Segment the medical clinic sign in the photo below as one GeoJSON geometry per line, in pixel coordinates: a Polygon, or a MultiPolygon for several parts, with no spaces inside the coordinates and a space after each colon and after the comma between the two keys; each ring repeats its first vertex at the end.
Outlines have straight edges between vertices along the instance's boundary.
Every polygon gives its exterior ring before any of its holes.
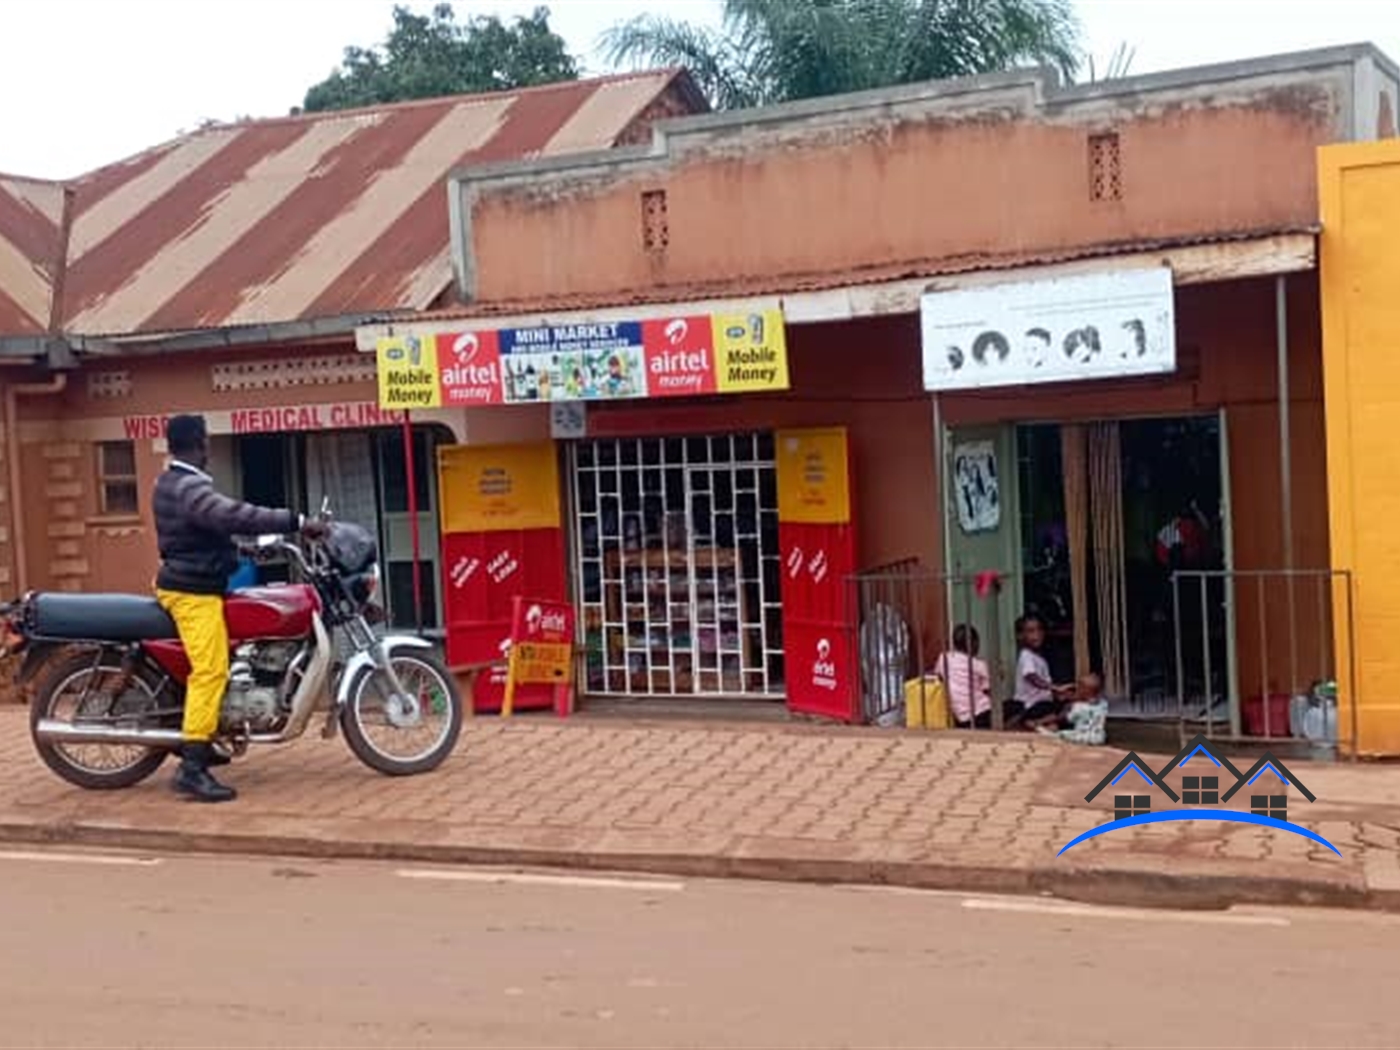
{"type": "Polygon", "coordinates": [[[781,390],[790,387],[782,311],[770,310],[748,314],[687,316],[644,321],[616,321],[428,334],[405,333],[377,341],[379,404],[383,409],[398,410],[543,402],[585,402],[781,390]]]}

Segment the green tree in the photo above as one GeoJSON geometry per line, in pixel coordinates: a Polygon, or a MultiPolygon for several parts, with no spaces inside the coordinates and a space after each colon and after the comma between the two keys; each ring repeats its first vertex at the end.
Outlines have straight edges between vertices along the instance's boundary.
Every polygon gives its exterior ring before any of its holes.
{"type": "Polygon", "coordinates": [[[538,6],[529,17],[519,17],[509,24],[494,16],[477,16],[459,24],[451,4],[439,3],[425,16],[400,5],[393,8],[393,28],[381,45],[368,48],[347,46],[341,66],[307,91],[303,108],[307,111],[337,110],[406,100],[512,89],[579,78],[578,67],[564,40],[549,28],[549,9],[538,6]]]}
{"type": "Polygon", "coordinates": [[[738,108],[933,79],[997,71],[1028,64],[1047,64],[1071,79],[1080,65],[1079,25],[1069,0],[724,0],[722,32],[655,14],[644,14],[607,30],[601,42],[614,64],[685,65],[717,108],[738,108]]]}

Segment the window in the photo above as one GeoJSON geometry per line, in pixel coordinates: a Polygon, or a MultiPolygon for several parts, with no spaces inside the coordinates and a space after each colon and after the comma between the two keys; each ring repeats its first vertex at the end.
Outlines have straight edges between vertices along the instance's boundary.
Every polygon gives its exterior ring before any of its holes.
{"type": "Polygon", "coordinates": [[[1287,795],[1252,795],[1251,800],[1251,814],[1264,816],[1283,821],[1287,821],[1287,795]]]}
{"type": "Polygon", "coordinates": [[[1182,796],[1183,805],[1215,805],[1219,803],[1219,776],[1199,777],[1189,776],[1183,778],[1182,785],[1183,789],[1182,796]]]}
{"type": "Polygon", "coordinates": [[[1114,820],[1118,820],[1145,814],[1150,812],[1151,798],[1147,795],[1130,796],[1126,795],[1117,795],[1114,800],[1115,808],[1114,820]]]}
{"type": "Polygon", "coordinates": [[[136,465],[135,445],[134,441],[111,441],[98,444],[98,482],[99,512],[105,516],[129,516],[139,514],[139,490],[136,465]]]}

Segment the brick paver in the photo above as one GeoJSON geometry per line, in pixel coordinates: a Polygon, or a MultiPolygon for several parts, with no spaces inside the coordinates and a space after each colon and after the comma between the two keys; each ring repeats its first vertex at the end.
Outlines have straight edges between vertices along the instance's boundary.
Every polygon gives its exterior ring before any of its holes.
{"type": "Polygon", "coordinates": [[[1036,737],[690,722],[630,722],[582,716],[562,721],[549,716],[474,719],[464,733],[457,753],[437,774],[409,779],[387,779],[359,765],[343,743],[314,737],[285,748],[258,748],[228,771],[242,798],[230,807],[200,807],[180,802],[167,791],[167,772],[126,793],[84,793],[52,777],[33,753],[23,708],[0,708],[0,826],[10,838],[85,838],[160,833],[164,842],[427,857],[437,856],[782,875],[863,878],[954,884],[958,870],[1003,873],[986,888],[1032,888],[1054,878],[1059,893],[1081,876],[1088,896],[1102,892],[1103,878],[1261,880],[1310,884],[1310,893],[1400,893],[1400,770],[1377,766],[1292,764],[1320,799],[1289,814],[1339,845],[1342,859],[1296,836],[1238,824],[1156,824],[1095,839],[1058,858],[1055,853],[1067,840],[1107,818],[1108,797],[1086,806],[1082,796],[1109,769],[1117,754],[1036,737]]]}

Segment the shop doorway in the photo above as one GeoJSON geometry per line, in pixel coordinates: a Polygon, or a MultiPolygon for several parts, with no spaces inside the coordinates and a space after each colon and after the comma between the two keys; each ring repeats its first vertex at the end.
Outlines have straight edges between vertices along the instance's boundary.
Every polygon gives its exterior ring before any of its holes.
{"type": "Polygon", "coordinates": [[[772,434],[747,434],[702,437],[618,439],[578,442],[572,448],[572,542],[574,553],[574,589],[584,623],[587,690],[592,695],[627,697],[684,696],[782,698],[784,686],[776,477],[772,434]]]}
{"type": "Polygon", "coordinates": [[[1225,695],[1228,648],[1223,617],[1209,613],[1224,603],[1224,577],[1217,581],[1202,610],[1197,602],[1173,617],[1172,574],[1179,570],[1221,571],[1226,562],[1224,476],[1219,416],[1104,421],[1075,427],[1047,424],[1016,427],[1026,609],[1047,622],[1047,658],[1059,679],[1074,676],[1077,636],[1093,669],[1105,675],[1116,711],[1139,714],[1168,713],[1176,708],[1176,643],[1191,653],[1210,646],[1215,681],[1187,680],[1183,691],[1190,704],[1225,695]],[[1077,514],[1085,524],[1075,529],[1077,514]]]}
{"type": "MultiPolygon", "coordinates": [[[[218,439],[213,465],[217,476],[230,482],[225,489],[249,501],[268,506],[285,506],[302,513],[314,513],[326,499],[337,518],[362,525],[378,536],[384,580],[382,598],[391,627],[414,630],[419,626],[414,591],[414,564],[408,480],[401,429],[386,429],[247,435],[218,439]]],[[[441,619],[438,573],[439,541],[435,448],[451,437],[442,427],[414,427],[414,486],[419,534],[419,583],[422,601],[422,626],[429,635],[437,631],[441,619]]],[[[290,578],[290,566],[274,564],[258,567],[261,582],[280,582],[290,578]]]]}
{"type": "MultiPolygon", "coordinates": [[[[1108,681],[1114,713],[1144,715],[1175,713],[1177,693],[1177,638],[1186,652],[1211,652],[1212,681],[1204,681],[1199,666],[1182,685],[1189,708],[1225,702],[1231,653],[1221,609],[1226,603],[1225,578],[1213,581],[1202,602],[1186,603],[1174,617],[1171,578],[1177,570],[1218,571],[1228,567],[1228,518],[1221,418],[1214,416],[1138,419],[1076,424],[1026,424],[956,431],[949,437],[949,566],[956,572],[1010,569],[1019,584],[1017,609],[1040,616],[1047,628],[1046,656],[1058,681],[1073,680],[1078,653],[1108,681]],[[995,464],[998,510],[977,502],[990,461],[995,464]]],[[[1007,637],[1002,648],[1014,651],[1014,638],[1007,637]]]]}

